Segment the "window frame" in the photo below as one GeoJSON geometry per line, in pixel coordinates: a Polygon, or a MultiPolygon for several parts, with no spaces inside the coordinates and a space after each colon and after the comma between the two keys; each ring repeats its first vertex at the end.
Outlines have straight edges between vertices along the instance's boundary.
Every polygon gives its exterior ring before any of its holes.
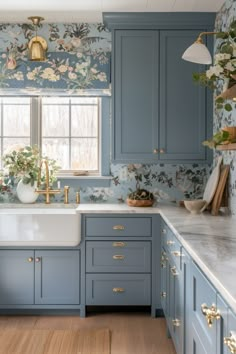
{"type": "MultiPolygon", "coordinates": [[[[59,170],[57,177],[61,179],[84,179],[89,178],[96,179],[96,178],[100,179],[103,177],[107,178],[111,178],[110,174],[111,152],[110,145],[111,147],[111,107],[110,96],[106,96],[96,95],[99,99],[99,106],[98,129],[98,171],[89,171],[87,175],[75,176],[74,171],[78,172],[78,170],[59,170]]],[[[42,143],[42,96],[35,96],[30,97],[31,104],[30,113],[30,145],[38,145],[41,149],[42,143]]],[[[49,95],[52,97],[61,97],[56,94],[54,95],[49,95]]],[[[84,97],[94,97],[94,95],[87,95],[84,97]]],[[[12,97],[14,96],[20,97],[20,95],[8,95],[12,97]]],[[[0,97],[4,97],[3,95],[0,97]]],[[[70,97],[74,97],[73,95],[70,97]]]]}

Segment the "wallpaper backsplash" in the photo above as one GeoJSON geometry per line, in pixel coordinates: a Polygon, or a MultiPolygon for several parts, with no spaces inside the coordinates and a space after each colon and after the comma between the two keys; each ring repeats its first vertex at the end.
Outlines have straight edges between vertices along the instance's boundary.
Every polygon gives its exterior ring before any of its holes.
{"type": "MultiPolygon", "coordinates": [[[[30,38],[34,35],[33,28],[30,24],[0,24],[0,89],[18,89],[20,93],[29,87],[40,89],[42,93],[50,89],[65,89],[73,92],[78,89],[105,89],[109,87],[110,75],[111,33],[101,24],[82,24],[43,24],[38,33],[47,40],[49,47],[47,56],[48,60],[44,63],[37,63],[29,62],[27,58],[27,44],[30,38]]],[[[124,202],[128,193],[136,189],[136,184],[138,179],[141,188],[147,189],[153,192],[158,201],[164,200],[173,202],[188,198],[201,198],[209,173],[209,166],[193,164],[181,165],[159,164],[131,165],[111,164],[111,179],[110,188],[97,187],[98,181],[91,187],[91,180],[89,186],[80,187],[81,202],[124,202]]],[[[15,186],[10,184],[5,185],[2,181],[0,185],[0,202],[17,202],[15,186]]],[[[71,202],[75,202],[75,193],[80,185],[80,180],[63,183],[62,179],[61,186],[66,184],[71,186],[69,196],[71,202]]],[[[63,193],[55,197],[54,201],[63,201],[63,193]]],[[[39,202],[44,199],[40,196],[39,202]]]]}
{"type": "MultiPolygon", "coordinates": [[[[223,152],[215,152],[215,159],[219,154],[223,154],[223,160],[224,164],[230,164],[229,190],[229,206],[233,215],[236,215],[236,151],[225,151],[223,152]]],[[[215,28],[216,31],[227,31],[230,24],[236,17],[236,0],[226,0],[226,1],[219,12],[216,17],[215,28]]],[[[224,110],[215,109],[214,114],[214,119],[213,128],[214,132],[219,131],[222,127],[227,126],[236,126],[236,104],[232,104],[232,100],[231,102],[233,109],[231,112],[227,112],[224,110]]]]}

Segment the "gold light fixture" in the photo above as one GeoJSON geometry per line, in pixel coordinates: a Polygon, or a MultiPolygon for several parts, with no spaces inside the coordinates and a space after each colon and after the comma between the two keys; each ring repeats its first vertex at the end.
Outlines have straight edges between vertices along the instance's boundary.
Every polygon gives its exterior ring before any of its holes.
{"type": "Polygon", "coordinates": [[[182,60],[183,59],[190,62],[201,64],[211,64],[212,62],[212,58],[210,53],[208,49],[204,43],[203,44],[202,36],[205,35],[212,35],[217,34],[222,32],[203,32],[201,33],[200,33],[197,39],[191,46],[186,49],[182,56],[182,60]]]}
{"type": "Polygon", "coordinates": [[[29,60],[32,61],[45,61],[46,57],[47,45],[47,43],[45,39],[37,35],[37,31],[40,24],[40,22],[44,20],[44,18],[39,16],[32,16],[27,18],[32,21],[32,22],[35,27],[35,37],[33,37],[30,41],[28,45],[29,49],[29,60]]]}

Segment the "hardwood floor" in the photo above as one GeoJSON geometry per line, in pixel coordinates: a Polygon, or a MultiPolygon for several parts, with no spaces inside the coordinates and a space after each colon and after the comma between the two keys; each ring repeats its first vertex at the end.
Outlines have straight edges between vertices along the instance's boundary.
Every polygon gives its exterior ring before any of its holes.
{"type": "Polygon", "coordinates": [[[151,318],[149,313],[132,313],[118,312],[110,313],[91,313],[85,318],[81,318],[78,316],[0,316],[0,330],[5,329],[75,329],[98,328],[109,328],[112,334],[111,347],[111,354],[176,354],[172,341],[166,337],[166,326],[164,318],[151,318]]]}

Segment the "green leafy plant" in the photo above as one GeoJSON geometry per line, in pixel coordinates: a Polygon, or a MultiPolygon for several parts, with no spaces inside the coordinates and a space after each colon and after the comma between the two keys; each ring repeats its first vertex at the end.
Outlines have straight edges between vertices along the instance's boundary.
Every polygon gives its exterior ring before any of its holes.
{"type": "MultiPolygon", "coordinates": [[[[29,184],[34,185],[34,182],[38,180],[39,170],[40,163],[42,159],[47,160],[49,168],[50,174],[50,185],[57,180],[55,174],[60,169],[55,160],[45,157],[41,157],[40,151],[37,145],[32,146],[26,146],[16,145],[18,146],[13,146],[10,150],[5,152],[2,159],[4,168],[4,175],[8,175],[17,179],[17,180],[22,179],[24,184],[29,184]]],[[[41,175],[41,182],[44,183],[45,179],[45,175],[43,172],[41,175]]]]}
{"type": "Polygon", "coordinates": [[[212,138],[202,142],[203,145],[208,147],[212,149],[213,149],[218,145],[224,145],[236,142],[236,140],[230,138],[230,135],[228,131],[221,130],[215,134],[214,134],[212,138]]]}

